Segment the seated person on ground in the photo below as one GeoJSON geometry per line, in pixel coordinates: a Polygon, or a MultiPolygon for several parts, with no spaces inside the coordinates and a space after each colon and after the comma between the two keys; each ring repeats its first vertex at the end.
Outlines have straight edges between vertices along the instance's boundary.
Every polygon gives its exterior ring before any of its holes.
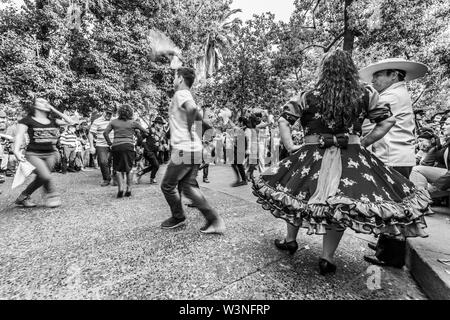
{"type": "MultiPolygon", "coordinates": [[[[450,175],[449,166],[450,144],[448,143],[435,152],[427,159],[421,160],[425,163],[429,163],[433,162],[435,166],[429,166],[423,165],[414,167],[410,177],[410,180],[414,183],[417,188],[425,188],[432,194],[439,191],[445,191],[450,189],[450,175]]],[[[450,133],[450,125],[445,128],[446,133],[450,133]]]]}

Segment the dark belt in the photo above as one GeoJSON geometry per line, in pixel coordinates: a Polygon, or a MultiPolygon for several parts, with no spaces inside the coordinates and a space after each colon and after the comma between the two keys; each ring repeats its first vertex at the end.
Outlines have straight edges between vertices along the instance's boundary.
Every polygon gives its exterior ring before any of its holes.
{"type": "Polygon", "coordinates": [[[305,136],[304,140],[306,145],[317,145],[321,148],[328,149],[326,148],[337,147],[342,149],[346,149],[350,145],[361,145],[360,137],[356,135],[340,134],[335,135],[331,134],[322,134],[320,135],[313,135],[305,136]]]}

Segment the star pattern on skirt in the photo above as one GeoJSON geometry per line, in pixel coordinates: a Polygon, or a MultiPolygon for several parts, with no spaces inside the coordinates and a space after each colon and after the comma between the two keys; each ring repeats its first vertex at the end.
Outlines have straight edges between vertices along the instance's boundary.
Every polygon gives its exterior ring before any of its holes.
{"type": "Polygon", "coordinates": [[[299,155],[299,160],[302,161],[307,157],[308,152],[304,152],[299,155]]]}
{"type": "Polygon", "coordinates": [[[313,155],[314,161],[318,161],[324,158],[321,156],[319,151],[315,151],[313,155]]]}
{"type": "Polygon", "coordinates": [[[367,195],[363,194],[362,194],[360,198],[361,201],[366,203],[370,203],[371,202],[367,195]]]}
{"type": "Polygon", "coordinates": [[[363,177],[368,181],[373,182],[376,186],[376,184],[375,180],[373,176],[369,174],[363,174],[363,177]]]}
{"type": "Polygon", "coordinates": [[[361,163],[364,163],[362,164],[369,168],[371,168],[371,167],[364,156],[361,154],[360,153],[359,157],[361,161],[361,163]]]}
{"type": "Polygon", "coordinates": [[[301,171],[298,169],[296,170],[292,173],[291,177],[294,177],[301,171]]]}
{"type": "Polygon", "coordinates": [[[273,174],[277,174],[279,171],[280,167],[278,166],[276,166],[272,168],[271,171],[273,174]]]}
{"type": "Polygon", "coordinates": [[[352,180],[348,179],[350,178],[344,178],[346,179],[342,179],[341,181],[344,185],[344,187],[350,187],[356,184],[356,182],[352,180]]]}
{"type": "Polygon", "coordinates": [[[307,192],[300,192],[297,197],[301,200],[303,200],[307,198],[307,192]]]}
{"type": "Polygon", "coordinates": [[[318,172],[314,174],[312,178],[312,180],[317,180],[319,178],[320,174],[320,172],[318,172]]]}
{"type": "Polygon", "coordinates": [[[322,115],[320,113],[316,113],[314,117],[314,119],[316,119],[317,120],[322,118],[322,115]]]}
{"type": "Polygon", "coordinates": [[[303,167],[302,172],[301,171],[302,178],[308,175],[311,169],[310,167],[303,167]]]}
{"type": "Polygon", "coordinates": [[[374,193],[373,192],[373,196],[376,202],[383,202],[384,200],[384,198],[379,195],[378,195],[374,193]]]}
{"type": "Polygon", "coordinates": [[[292,163],[289,159],[288,161],[287,161],[283,164],[285,168],[288,168],[289,169],[292,163]]]}
{"type": "Polygon", "coordinates": [[[353,168],[358,169],[360,165],[358,162],[353,161],[352,157],[351,159],[350,157],[348,163],[348,168],[353,168]]]}
{"type": "Polygon", "coordinates": [[[405,184],[402,185],[403,190],[406,194],[410,194],[411,192],[411,188],[410,188],[405,184]]]}

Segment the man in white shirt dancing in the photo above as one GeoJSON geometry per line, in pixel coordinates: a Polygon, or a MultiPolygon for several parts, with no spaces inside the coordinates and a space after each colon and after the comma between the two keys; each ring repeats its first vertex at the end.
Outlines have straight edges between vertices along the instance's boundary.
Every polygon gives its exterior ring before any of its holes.
{"type": "Polygon", "coordinates": [[[202,118],[192,96],[190,90],[195,80],[195,70],[188,68],[181,68],[176,71],[174,83],[175,93],[169,108],[169,119],[172,150],[171,159],[162,182],[161,188],[172,212],[172,217],[163,222],[161,226],[164,229],[174,229],[184,225],[186,220],[179,190],[183,192],[192,202],[195,207],[199,209],[207,221],[205,225],[200,231],[206,234],[222,234],[225,230],[225,225],[223,220],[209,204],[200,190],[196,178],[202,159],[202,151],[201,128],[196,128],[194,122],[202,118]]]}

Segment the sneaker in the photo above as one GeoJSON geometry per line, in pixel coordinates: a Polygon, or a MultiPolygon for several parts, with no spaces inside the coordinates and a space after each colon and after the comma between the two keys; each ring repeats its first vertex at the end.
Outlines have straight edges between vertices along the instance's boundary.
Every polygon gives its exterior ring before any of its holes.
{"type": "Polygon", "coordinates": [[[15,202],[16,205],[26,208],[33,208],[37,206],[35,203],[33,203],[29,197],[23,198],[25,199],[20,199],[20,196],[15,202]]]}
{"type": "Polygon", "coordinates": [[[4,176],[0,175],[0,184],[2,183],[6,183],[4,182],[6,181],[4,176]]]}
{"type": "Polygon", "coordinates": [[[207,222],[205,226],[200,229],[200,232],[204,234],[222,234],[224,233],[226,229],[225,224],[222,218],[220,218],[215,222],[213,223],[207,222]]]}
{"type": "Polygon", "coordinates": [[[61,200],[59,196],[53,195],[55,196],[48,196],[47,200],[46,201],[45,206],[49,208],[56,208],[61,206],[62,204],[61,200]]]}
{"type": "Polygon", "coordinates": [[[157,181],[154,179],[150,179],[150,184],[155,185],[153,184],[157,184],[157,181]]]}
{"type": "Polygon", "coordinates": [[[111,186],[114,186],[112,187],[117,186],[118,186],[118,185],[115,179],[114,178],[111,184],[111,186]]]}
{"type": "Polygon", "coordinates": [[[209,178],[204,178],[203,181],[205,183],[209,183],[211,182],[207,179],[209,178]]]}
{"type": "Polygon", "coordinates": [[[47,199],[45,202],[45,206],[48,208],[57,208],[61,206],[61,199],[59,195],[60,194],[54,193],[53,194],[49,194],[47,195],[47,199]]]}
{"type": "Polygon", "coordinates": [[[101,187],[106,187],[110,185],[110,181],[103,181],[103,184],[102,182],[101,187]]]}
{"type": "Polygon", "coordinates": [[[180,227],[186,224],[185,219],[177,219],[173,217],[171,217],[162,223],[161,226],[162,229],[175,229],[180,227]]]}
{"type": "Polygon", "coordinates": [[[6,177],[10,177],[14,176],[14,172],[13,172],[9,170],[7,170],[6,173],[6,177]]]}

